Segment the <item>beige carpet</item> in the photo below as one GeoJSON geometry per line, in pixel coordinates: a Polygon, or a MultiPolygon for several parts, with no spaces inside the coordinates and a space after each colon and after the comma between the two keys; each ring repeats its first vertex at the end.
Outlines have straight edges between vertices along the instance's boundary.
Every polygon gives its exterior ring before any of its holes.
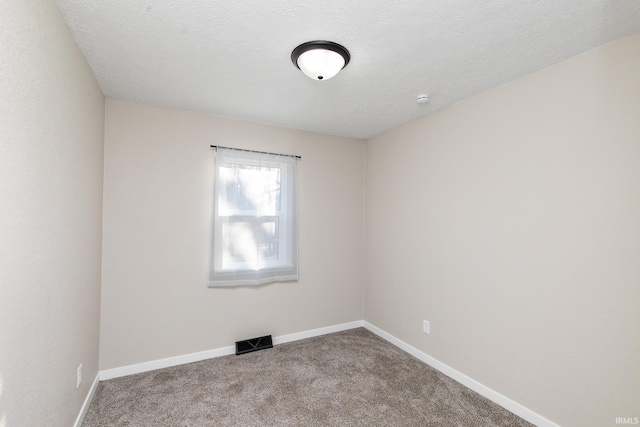
{"type": "Polygon", "coordinates": [[[361,328],[294,342],[239,356],[233,355],[101,382],[84,420],[83,427],[152,426],[444,426],[478,427],[483,426],[528,426],[532,425],[444,375],[366,330],[361,328]]]}

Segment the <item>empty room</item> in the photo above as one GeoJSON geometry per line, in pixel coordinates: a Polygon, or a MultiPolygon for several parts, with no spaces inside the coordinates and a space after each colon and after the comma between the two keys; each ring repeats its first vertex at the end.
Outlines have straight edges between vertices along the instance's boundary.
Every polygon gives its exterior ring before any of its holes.
{"type": "Polygon", "coordinates": [[[1,0],[0,11],[0,427],[193,426],[479,426],[600,427],[640,424],[640,3],[636,0],[339,1],[1,0]]]}

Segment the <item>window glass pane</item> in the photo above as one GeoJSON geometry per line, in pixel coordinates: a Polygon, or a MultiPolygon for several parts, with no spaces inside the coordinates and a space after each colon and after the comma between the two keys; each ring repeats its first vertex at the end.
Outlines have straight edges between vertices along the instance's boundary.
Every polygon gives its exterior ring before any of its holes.
{"type": "Polygon", "coordinates": [[[271,215],[280,210],[281,194],[280,186],[281,182],[281,169],[277,167],[255,166],[244,164],[229,164],[220,168],[220,178],[223,182],[225,191],[221,196],[221,215],[229,215],[235,211],[248,211],[257,212],[263,215],[271,215]]]}
{"type": "Polygon", "coordinates": [[[226,267],[230,267],[234,264],[241,263],[251,268],[262,268],[266,265],[268,261],[277,261],[279,257],[279,229],[278,231],[279,217],[230,216],[228,223],[223,224],[223,235],[228,243],[223,261],[223,263],[226,267]]]}

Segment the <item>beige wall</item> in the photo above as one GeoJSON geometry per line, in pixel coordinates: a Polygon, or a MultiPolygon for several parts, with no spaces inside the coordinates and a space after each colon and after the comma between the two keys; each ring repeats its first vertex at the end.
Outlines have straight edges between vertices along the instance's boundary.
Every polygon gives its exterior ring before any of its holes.
{"type": "Polygon", "coordinates": [[[319,135],[174,110],[157,108],[108,99],[106,105],[106,130],[102,313],[100,362],[101,370],[232,345],[237,340],[268,334],[278,336],[362,319],[363,265],[363,247],[364,141],[319,135]],[[298,162],[300,281],[242,288],[207,288],[214,155],[211,144],[302,155],[303,159],[298,162]]]}
{"type": "Polygon", "coordinates": [[[18,0],[2,0],[0,7],[0,426],[72,426],[98,370],[104,111],[104,99],[83,57],[77,47],[54,1],[18,0]],[[84,367],[84,382],[76,389],[76,369],[81,362],[84,367]]]}
{"type": "Polygon", "coordinates": [[[367,141],[365,293],[365,319],[461,372],[563,426],[615,426],[615,417],[640,417],[640,34],[634,35],[493,90],[367,141]],[[422,319],[431,320],[431,336],[421,333],[422,319]]]}

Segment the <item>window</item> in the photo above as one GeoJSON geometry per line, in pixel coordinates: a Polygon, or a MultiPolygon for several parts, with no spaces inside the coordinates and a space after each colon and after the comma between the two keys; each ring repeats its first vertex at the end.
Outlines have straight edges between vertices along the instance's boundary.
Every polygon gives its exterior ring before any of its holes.
{"type": "Polygon", "coordinates": [[[257,285],[279,281],[297,280],[297,228],[295,158],[275,155],[220,148],[216,152],[215,171],[212,249],[209,286],[257,285]]]}

